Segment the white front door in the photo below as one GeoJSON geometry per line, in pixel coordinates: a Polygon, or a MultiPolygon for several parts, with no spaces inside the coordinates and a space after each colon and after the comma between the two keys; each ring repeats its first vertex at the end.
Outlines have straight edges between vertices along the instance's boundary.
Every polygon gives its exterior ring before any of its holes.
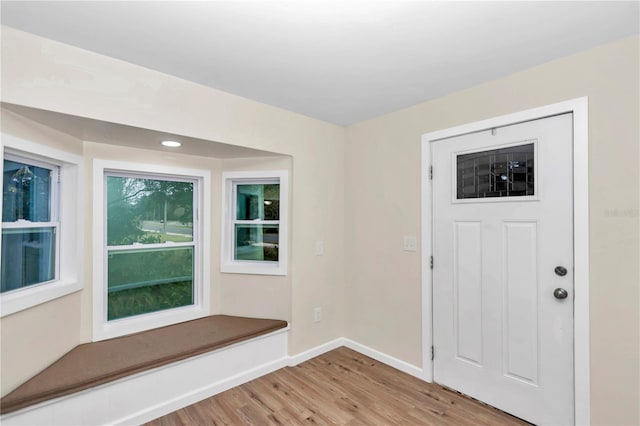
{"type": "Polygon", "coordinates": [[[432,142],[433,180],[433,254],[434,380],[535,424],[562,425],[574,423],[573,332],[573,260],[572,113],[556,116],[432,142]]]}

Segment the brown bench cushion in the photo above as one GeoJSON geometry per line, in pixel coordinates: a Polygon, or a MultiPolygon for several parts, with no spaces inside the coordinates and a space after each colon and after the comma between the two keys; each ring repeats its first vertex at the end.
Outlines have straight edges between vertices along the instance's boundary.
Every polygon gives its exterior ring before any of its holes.
{"type": "Polygon", "coordinates": [[[5,414],[44,401],[83,390],[143,371],[181,360],[287,327],[287,322],[280,320],[246,318],[222,315],[216,315],[103,341],[79,345],[44,370],[0,400],[0,413],[5,414]]]}

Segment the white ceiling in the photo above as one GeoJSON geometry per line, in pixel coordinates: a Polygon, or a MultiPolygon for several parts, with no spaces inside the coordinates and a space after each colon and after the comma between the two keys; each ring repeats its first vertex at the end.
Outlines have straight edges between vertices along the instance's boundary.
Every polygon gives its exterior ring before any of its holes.
{"type": "Polygon", "coordinates": [[[252,99],[341,125],[346,125],[406,107],[639,32],[639,1],[617,2],[478,2],[388,1],[211,1],[207,2],[59,1],[3,1],[1,5],[2,24],[160,71],[252,99]]]}

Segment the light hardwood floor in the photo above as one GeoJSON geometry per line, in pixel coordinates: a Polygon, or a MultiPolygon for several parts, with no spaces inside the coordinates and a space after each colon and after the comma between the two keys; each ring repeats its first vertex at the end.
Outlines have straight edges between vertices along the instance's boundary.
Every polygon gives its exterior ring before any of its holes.
{"type": "Polygon", "coordinates": [[[151,426],[184,425],[299,425],[303,424],[338,425],[529,425],[519,419],[441,386],[427,383],[349,349],[342,347],[305,362],[295,367],[287,367],[155,420],[146,424],[151,426]]]}

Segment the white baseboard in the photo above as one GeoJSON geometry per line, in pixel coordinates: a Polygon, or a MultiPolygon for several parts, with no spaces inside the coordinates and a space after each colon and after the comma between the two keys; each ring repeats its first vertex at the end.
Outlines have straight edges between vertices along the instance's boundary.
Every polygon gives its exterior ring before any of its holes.
{"type": "Polygon", "coordinates": [[[423,380],[423,372],[422,368],[413,365],[367,346],[359,343],[347,338],[341,337],[315,347],[296,355],[289,356],[289,366],[294,366],[313,358],[340,347],[344,346],[392,367],[423,380]]]}
{"type": "Polygon", "coordinates": [[[338,338],[333,340],[315,347],[308,350],[295,355],[289,357],[289,366],[294,366],[313,358],[321,355],[325,353],[338,348],[345,345],[344,338],[338,338]]]}
{"type": "Polygon", "coordinates": [[[1,417],[2,426],[21,425],[100,425],[104,424],[123,425],[140,424],[162,416],[287,366],[294,366],[342,346],[347,347],[413,376],[422,378],[422,369],[347,338],[338,338],[293,356],[287,356],[288,328],[221,349],[131,376],[87,390],[41,403],[1,417]]]}
{"type": "Polygon", "coordinates": [[[280,369],[288,365],[288,361],[289,357],[283,357],[279,359],[257,367],[247,371],[202,387],[178,396],[172,399],[144,409],[131,415],[121,418],[113,422],[114,425],[125,425],[141,424],[160,417],[208,398],[215,395],[280,369]]]}
{"type": "Polygon", "coordinates": [[[392,367],[423,380],[423,369],[406,362],[374,349],[349,339],[343,337],[344,346],[392,367]]]}

